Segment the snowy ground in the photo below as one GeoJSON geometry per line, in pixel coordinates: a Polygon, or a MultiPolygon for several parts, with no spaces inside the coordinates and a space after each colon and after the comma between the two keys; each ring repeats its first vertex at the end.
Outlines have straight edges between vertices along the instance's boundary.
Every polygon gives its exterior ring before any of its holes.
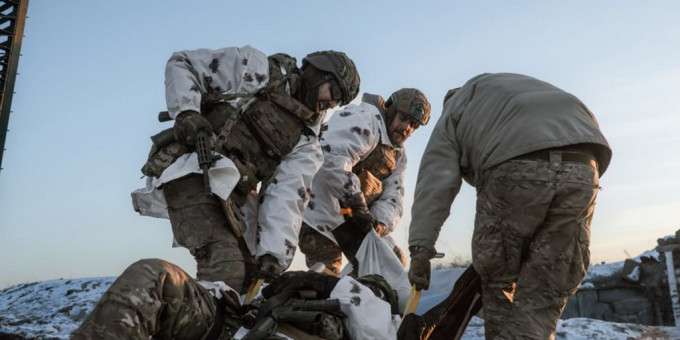
{"type": "MultiPolygon", "coordinates": [[[[94,306],[102,294],[114,281],[114,277],[54,280],[18,285],[0,291],[0,338],[8,334],[19,335],[29,339],[68,339],[69,334],[74,330],[94,306]]],[[[656,327],[605,322],[597,320],[580,318],[560,321],[556,339],[582,340],[592,339],[680,339],[680,328],[672,327],[656,327]]],[[[431,289],[423,294],[417,311],[420,313],[432,307],[449,294],[453,283],[463,270],[450,268],[433,271],[431,289]]],[[[473,318],[463,338],[467,340],[484,340],[483,319],[473,318]]],[[[621,269],[622,263],[616,263],[609,265],[597,265],[589,275],[604,275],[621,269]]]]}

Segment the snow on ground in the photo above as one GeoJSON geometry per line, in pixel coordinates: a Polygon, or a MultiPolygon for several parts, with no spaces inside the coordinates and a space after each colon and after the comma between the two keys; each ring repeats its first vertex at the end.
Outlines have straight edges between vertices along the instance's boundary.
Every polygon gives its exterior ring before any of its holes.
{"type": "Polygon", "coordinates": [[[104,292],[113,282],[116,277],[106,277],[102,278],[86,278],[67,280],[60,279],[17,285],[0,291],[0,338],[3,333],[21,335],[27,338],[58,339],[68,339],[69,334],[75,330],[86,316],[94,307],[96,303],[104,292]]]}
{"type": "MultiPolygon", "coordinates": [[[[68,339],[69,334],[78,327],[84,318],[92,309],[105,290],[113,283],[116,277],[54,280],[18,285],[0,291],[0,338],[7,334],[18,335],[31,339],[68,339]]],[[[607,339],[680,339],[680,327],[656,327],[633,324],[613,323],[590,319],[577,318],[566,320],[561,320],[558,327],[557,338],[566,340],[607,339]]],[[[435,305],[449,295],[452,285],[464,269],[458,268],[447,268],[433,270],[431,289],[423,293],[417,312],[421,313],[435,305]]],[[[463,338],[465,340],[484,340],[483,320],[475,316],[469,325],[463,338]]],[[[607,272],[612,272],[621,267],[616,263],[609,269],[607,264],[594,266],[593,274],[602,275],[607,272]]]]}

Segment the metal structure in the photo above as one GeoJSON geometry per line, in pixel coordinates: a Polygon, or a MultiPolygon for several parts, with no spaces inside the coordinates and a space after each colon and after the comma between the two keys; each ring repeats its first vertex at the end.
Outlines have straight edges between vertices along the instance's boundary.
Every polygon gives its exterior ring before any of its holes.
{"type": "Polygon", "coordinates": [[[15,81],[17,71],[21,45],[29,0],[0,0],[0,170],[2,170],[2,161],[10,114],[15,81]]]}

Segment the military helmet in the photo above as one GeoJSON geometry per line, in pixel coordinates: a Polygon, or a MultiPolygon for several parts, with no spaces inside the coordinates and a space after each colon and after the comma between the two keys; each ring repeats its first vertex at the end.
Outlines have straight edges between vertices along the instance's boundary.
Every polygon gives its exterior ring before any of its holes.
{"type": "Polygon", "coordinates": [[[330,50],[328,51],[321,51],[312,53],[306,56],[302,61],[302,69],[308,64],[319,70],[332,74],[336,85],[338,86],[341,92],[338,98],[342,105],[346,105],[358,95],[360,83],[360,78],[354,62],[344,53],[330,50]]]}
{"type": "Polygon", "coordinates": [[[425,125],[429,122],[431,106],[426,97],[420,90],[413,88],[403,88],[393,93],[385,103],[385,107],[387,111],[389,123],[393,120],[395,113],[400,112],[421,125],[425,125]]]}

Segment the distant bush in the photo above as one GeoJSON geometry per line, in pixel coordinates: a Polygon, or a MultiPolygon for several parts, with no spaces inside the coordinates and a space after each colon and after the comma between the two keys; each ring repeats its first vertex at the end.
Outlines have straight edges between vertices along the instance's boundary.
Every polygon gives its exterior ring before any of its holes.
{"type": "Polygon", "coordinates": [[[472,264],[472,259],[469,257],[458,254],[459,255],[450,254],[446,254],[444,258],[438,259],[432,259],[432,269],[443,268],[461,267],[466,268],[472,264]]]}

